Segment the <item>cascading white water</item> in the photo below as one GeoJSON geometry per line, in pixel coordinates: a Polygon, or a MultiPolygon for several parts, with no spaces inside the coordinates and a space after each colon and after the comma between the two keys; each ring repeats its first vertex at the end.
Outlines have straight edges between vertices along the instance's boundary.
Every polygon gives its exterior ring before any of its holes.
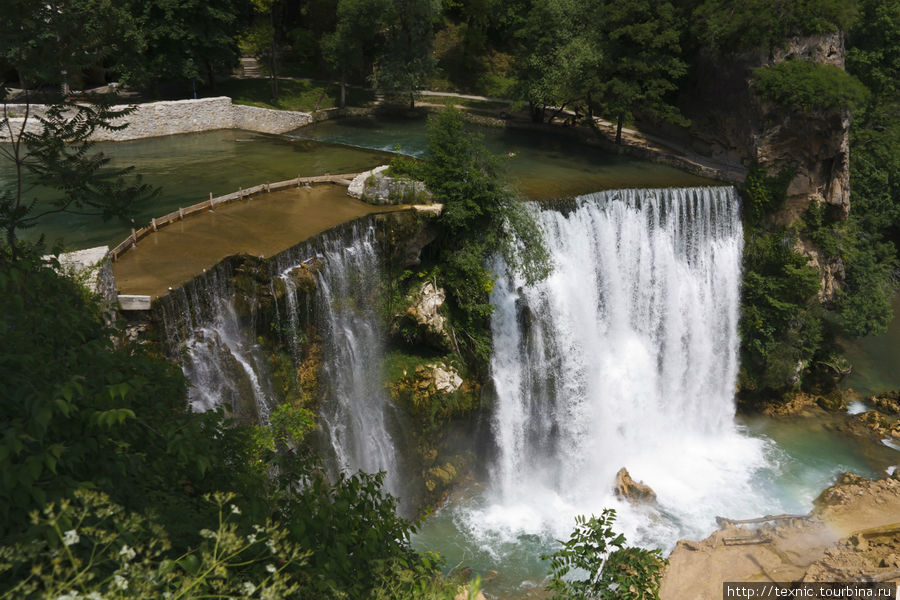
{"type": "Polygon", "coordinates": [[[351,245],[336,242],[327,243],[322,254],[323,263],[317,274],[316,302],[323,345],[323,362],[320,380],[326,388],[320,414],[325,436],[332,448],[339,467],[347,471],[386,472],[385,488],[395,495],[402,496],[402,457],[394,437],[399,428],[399,415],[387,395],[381,373],[386,335],[378,315],[379,287],[382,280],[382,270],[373,228],[369,227],[358,231],[355,227],[351,245]]]}
{"type": "MultiPolygon", "coordinates": [[[[322,342],[320,424],[332,454],[334,471],[386,471],[385,489],[400,497],[403,491],[402,456],[394,435],[402,426],[402,418],[387,397],[381,375],[386,336],[378,310],[378,295],[382,277],[381,260],[373,226],[356,222],[272,258],[272,278],[281,278],[285,288],[285,305],[274,309],[282,312],[286,328],[284,332],[296,363],[300,360],[301,324],[314,315],[322,342]],[[291,273],[312,261],[317,262],[314,306],[300,305],[297,287],[291,273]]],[[[266,422],[277,403],[265,358],[254,339],[254,323],[241,323],[235,310],[230,268],[225,263],[172,293],[162,304],[162,314],[171,351],[181,357],[183,370],[190,383],[189,394],[192,408],[199,412],[227,405],[237,416],[266,422]],[[256,407],[250,415],[246,405],[251,398],[256,407]]],[[[270,288],[273,298],[278,298],[273,284],[270,288]]]]}
{"type": "Polygon", "coordinates": [[[496,549],[518,535],[535,534],[546,539],[568,537],[576,514],[597,514],[606,506],[619,511],[619,525],[632,541],[669,547],[680,536],[706,534],[717,515],[740,516],[758,513],[766,495],[753,487],[754,474],[766,463],[764,442],[742,435],[734,424],[734,388],[738,365],[738,323],[742,237],[738,197],[732,188],[710,188],[611,191],[579,197],[570,213],[545,209],[537,215],[555,266],[547,280],[528,287],[498,262],[492,323],[494,351],[491,368],[497,396],[492,429],[498,451],[487,491],[461,518],[471,535],[496,549]],[[615,473],[622,467],[656,490],[659,507],[636,508],[613,496],[615,473]]]}
{"type": "Polygon", "coordinates": [[[190,385],[188,393],[192,410],[199,412],[210,410],[220,406],[226,406],[239,417],[253,419],[265,424],[268,420],[274,403],[264,359],[257,344],[242,329],[232,301],[234,292],[228,284],[229,274],[227,267],[221,267],[175,291],[162,307],[162,314],[170,347],[174,353],[182,353],[182,369],[190,385]],[[246,408],[248,400],[253,402],[252,412],[246,408]]]}

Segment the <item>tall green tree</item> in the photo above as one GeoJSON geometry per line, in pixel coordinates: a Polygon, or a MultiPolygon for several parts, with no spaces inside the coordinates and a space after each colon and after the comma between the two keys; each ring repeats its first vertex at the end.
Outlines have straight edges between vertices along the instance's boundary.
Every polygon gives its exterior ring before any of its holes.
{"type": "Polygon", "coordinates": [[[414,108],[415,100],[419,91],[423,88],[434,71],[435,61],[433,54],[434,36],[434,21],[440,10],[440,0],[390,0],[384,16],[386,27],[385,50],[377,62],[374,78],[375,86],[382,90],[408,99],[410,109],[414,108]]]}
{"type": "Polygon", "coordinates": [[[547,107],[553,106],[561,109],[575,101],[589,97],[598,85],[602,62],[602,51],[597,43],[596,24],[590,19],[592,15],[588,5],[574,0],[550,0],[543,2],[535,3],[518,34],[519,51],[516,60],[519,76],[518,94],[528,100],[534,122],[542,121],[547,107]]]}
{"type": "Polygon", "coordinates": [[[215,75],[217,71],[233,68],[237,61],[237,37],[239,26],[238,14],[246,8],[247,0],[224,0],[213,3],[194,0],[132,0],[134,4],[133,10],[145,47],[142,57],[126,72],[138,83],[155,85],[162,80],[186,80],[206,78],[208,87],[215,90],[215,75]]]}
{"type": "Polygon", "coordinates": [[[591,21],[598,24],[601,37],[602,64],[599,75],[602,82],[595,98],[602,110],[616,119],[616,144],[621,143],[621,134],[624,121],[631,119],[637,113],[659,120],[680,123],[685,121],[668,96],[677,89],[677,82],[687,71],[686,63],[680,58],[680,40],[683,24],[673,4],[666,0],[608,0],[597,4],[594,10],[599,11],[591,21]]]}
{"type": "Polygon", "coordinates": [[[373,54],[378,34],[379,19],[387,7],[387,0],[339,0],[336,11],[337,19],[335,31],[322,37],[322,54],[329,67],[340,75],[340,98],[339,105],[342,109],[346,104],[346,87],[348,75],[361,73],[366,66],[367,58],[373,54]]]}

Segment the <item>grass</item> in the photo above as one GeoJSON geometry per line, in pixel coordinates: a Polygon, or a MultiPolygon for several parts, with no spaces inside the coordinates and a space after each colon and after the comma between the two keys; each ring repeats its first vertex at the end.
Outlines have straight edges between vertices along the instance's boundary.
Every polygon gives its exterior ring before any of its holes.
{"type": "MultiPolygon", "coordinates": [[[[315,109],[317,102],[319,110],[338,107],[340,92],[340,87],[336,84],[330,84],[324,94],[325,82],[279,78],[279,95],[277,99],[272,97],[270,80],[266,79],[234,79],[223,82],[217,86],[216,95],[226,95],[231,97],[235,103],[266,108],[309,112],[315,109]]],[[[356,88],[347,88],[347,106],[352,107],[366,106],[374,101],[374,93],[356,88]]]]}

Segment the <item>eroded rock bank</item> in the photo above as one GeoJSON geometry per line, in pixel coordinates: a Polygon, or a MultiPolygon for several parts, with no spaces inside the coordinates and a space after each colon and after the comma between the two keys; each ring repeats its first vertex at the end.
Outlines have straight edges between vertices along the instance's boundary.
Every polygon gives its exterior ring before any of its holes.
{"type": "Polygon", "coordinates": [[[701,542],[681,540],[670,555],[660,591],[662,600],[720,600],[723,582],[848,581],[879,581],[900,582],[900,474],[880,480],[871,480],[846,472],[814,501],[814,510],[807,515],[761,520],[755,523],[739,522],[720,519],[720,528],[701,542]]]}

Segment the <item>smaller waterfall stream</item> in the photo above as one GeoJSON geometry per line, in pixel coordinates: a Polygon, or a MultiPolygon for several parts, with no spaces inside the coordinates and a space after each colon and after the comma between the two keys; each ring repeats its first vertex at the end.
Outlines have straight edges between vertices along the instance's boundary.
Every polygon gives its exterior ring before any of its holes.
{"type": "Polygon", "coordinates": [[[232,274],[227,265],[222,265],[172,292],[161,309],[170,349],[175,354],[182,352],[182,368],[190,384],[189,399],[193,410],[200,412],[223,406],[229,407],[236,416],[266,423],[274,406],[274,400],[264,359],[258,346],[241,326],[232,300],[234,292],[229,283],[232,274]]]}
{"type": "MultiPolygon", "coordinates": [[[[402,420],[390,401],[382,383],[381,370],[386,336],[378,312],[382,267],[374,227],[365,219],[335,229],[308,243],[301,244],[270,260],[271,280],[280,279],[284,286],[284,301],[279,303],[274,283],[267,289],[276,300],[274,308],[286,325],[283,332],[296,368],[299,364],[303,335],[301,323],[313,321],[322,341],[322,367],[319,379],[321,392],[319,422],[334,475],[340,470],[373,472],[386,471],[385,489],[400,497],[404,487],[400,444],[396,433],[402,430],[402,420]],[[292,272],[314,262],[315,283],[313,297],[301,302],[292,272]]],[[[237,417],[265,423],[279,400],[272,387],[272,377],[263,352],[256,339],[254,298],[242,298],[250,304],[250,315],[238,316],[232,270],[227,261],[170,294],[162,303],[161,310],[171,352],[181,357],[182,369],[190,384],[189,395],[192,408],[199,412],[226,405],[237,417]]]]}
{"type": "Polygon", "coordinates": [[[317,308],[323,344],[323,365],[320,380],[326,384],[325,397],[320,414],[324,437],[330,445],[340,468],[350,471],[362,470],[370,473],[386,471],[385,488],[396,496],[403,498],[402,459],[397,433],[402,429],[399,411],[393,406],[386,392],[381,372],[386,336],[378,311],[382,268],[373,227],[355,232],[352,245],[327,242],[321,252],[323,263],[317,274],[317,308]]]}

